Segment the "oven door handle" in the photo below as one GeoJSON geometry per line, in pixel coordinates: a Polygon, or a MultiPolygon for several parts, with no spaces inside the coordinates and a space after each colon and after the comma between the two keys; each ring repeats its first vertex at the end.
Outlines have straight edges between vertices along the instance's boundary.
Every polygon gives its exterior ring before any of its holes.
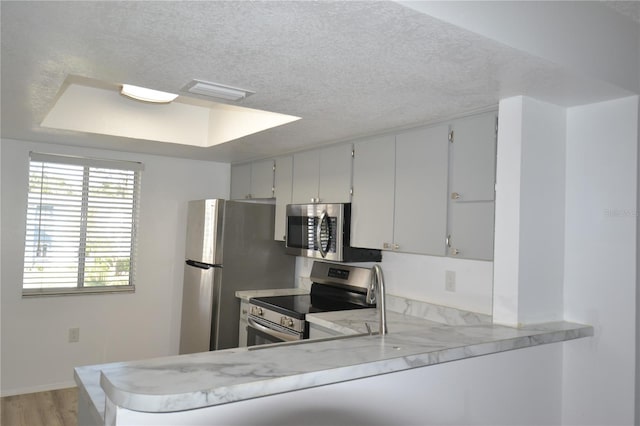
{"type": "Polygon", "coordinates": [[[248,320],[248,325],[271,336],[280,339],[284,341],[295,341],[300,339],[298,335],[289,334],[277,331],[270,328],[262,325],[256,322],[256,321],[249,317],[248,320]]]}
{"type": "Polygon", "coordinates": [[[320,216],[316,229],[316,238],[319,250],[322,257],[322,258],[326,258],[327,250],[323,247],[321,238],[322,232],[322,227],[323,223],[327,220],[328,216],[326,210],[323,210],[320,216]]]}

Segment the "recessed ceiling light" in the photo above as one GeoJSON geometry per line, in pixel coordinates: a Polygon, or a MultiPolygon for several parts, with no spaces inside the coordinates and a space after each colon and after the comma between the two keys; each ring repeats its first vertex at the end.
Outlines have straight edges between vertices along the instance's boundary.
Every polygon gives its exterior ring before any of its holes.
{"type": "Polygon", "coordinates": [[[160,103],[169,103],[176,99],[179,95],[171,93],[159,91],[142,87],[127,84],[123,84],[121,90],[121,94],[134,99],[147,102],[160,103]]]}
{"type": "Polygon", "coordinates": [[[41,127],[145,140],[190,145],[205,148],[234,140],[296,121],[300,117],[243,107],[226,103],[193,99],[196,97],[180,96],[173,102],[159,106],[144,102],[132,102],[113,89],[121,86],[75,76],[69,76],[65,81],[54,105],[41,123],[41,127]]]}
{"type": "Polygon", "coordinates": [[[183,89],[189,92],[200,95],[217,98],[234,101],[237,101],[245,98],[255,93],[251,91],[234,87],[222,85],[217,83],[208,82],[199,80],[193,80],[183,89]]]}

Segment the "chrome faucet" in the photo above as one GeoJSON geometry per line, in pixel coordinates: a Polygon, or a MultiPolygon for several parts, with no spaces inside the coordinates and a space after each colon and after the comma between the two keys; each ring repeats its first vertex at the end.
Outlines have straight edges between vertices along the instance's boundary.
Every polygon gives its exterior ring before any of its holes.
{"type": "Polygon", "coordinates": [[[372,267],[371,282],[367,294],[367,303],[371,304],[375,302],[379,311],[379,334],[384,335],[388,333],[386,318],[385,293],[385,289],[383,273],[381,267],[377,264],[372,267]]]}

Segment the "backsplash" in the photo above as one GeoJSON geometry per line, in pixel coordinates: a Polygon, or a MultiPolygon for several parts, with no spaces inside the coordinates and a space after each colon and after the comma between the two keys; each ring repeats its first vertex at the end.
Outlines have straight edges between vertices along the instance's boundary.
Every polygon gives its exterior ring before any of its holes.
{"type": "MultiPolygon", "coordinates": [[[[492,311],[493,283],[493,262],[389,252],[383,252],[383,259],[381,263],[385,280],[387,294],[403,299],[425,303],[416,309],[439,318],[460,316],[455,311],[481,314],[477,320],[483,323],[485,317],[491,317],[492,311]],[[447,272],[453,272],[455,279],[453,291],[447,290],[445,280],[447,272]],[[441,311],[437,311],[444,308],[453,308],[454,311],[441,311]]],[[[314,259],[298,257],[296,261],[296,287],[309,288],[311,284],[309,275],[314,259]]],[[[407,309],[400,303],[392,310],[402,312],[407,309]]],[[[371,267],[372,263],[359,263],[354,266],[371,267]]]]}
{"type": "Polygon", "coordinates": [[[386,297],[386,304],[387,310],[444,324],[451,325],[465,325],[492,324],[492,317],[488,315],[471,312],[458,309],[400,297],[389,294],[386,297]]]}

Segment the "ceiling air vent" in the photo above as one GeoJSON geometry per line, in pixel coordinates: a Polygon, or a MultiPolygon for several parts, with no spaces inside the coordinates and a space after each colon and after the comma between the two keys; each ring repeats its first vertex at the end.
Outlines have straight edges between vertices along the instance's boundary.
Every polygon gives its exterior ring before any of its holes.
{"type": "Polygon", "coordinates": [[[247,90],[199,80],[193,80],[183,89],[186,91],[195,94],[209,97],[234,101],[241,100],[255,93],[247,90]]]}

